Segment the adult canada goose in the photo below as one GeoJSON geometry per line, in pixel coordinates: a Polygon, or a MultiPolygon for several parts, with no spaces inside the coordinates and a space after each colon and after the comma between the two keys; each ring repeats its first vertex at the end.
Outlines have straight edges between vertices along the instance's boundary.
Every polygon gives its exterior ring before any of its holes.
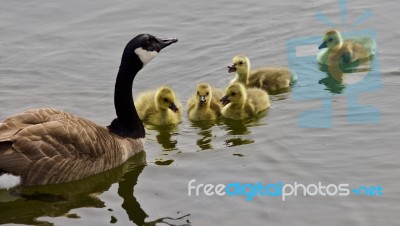
{"type": "Polygon", "coordinates": [[[114,102],[117,116],[109,126],[100,126],[86,119],[55,109],[33,109],[10,117],[4,120],[0,125],[0,188],[8,188],[18,185],[29,186],[60,183],[79,179],[102,172],[115,167],[123,163],[131,156],[143,150],[143,140],[145,133],[142,123],[139,118],[133,103],[132,92],[132,83],[137,73],[164,48],[177,41],[177,39],[167,39],[157,38],[148,34],[141,34],[129,41],[123,52],[115,86],[114,102]]]}
{"type": "Polygon", "coordinates": [[[209,84],[205,83],[199,83],[196,87],[196,93],[188,100],[187,109],[188,118],[192,121],[214,120],[218,118],[221,114],[222,105],[219,100],[223,97],[223,93],[220,89],[212,88],[209,84]]]}
{"type": "Polygon", "coordinates": [[[249,58],[243,55],[237,55],[232,60],[232,64],[228,66],[228,73],[236,72],[236,76],[230,83],[240,82],[247,87],[252,88],[261,88],[267,91],[274,91],[282,89],[288,88],[295,82],[296,78],[295,76],[289,69],[281,67],[265,67],[250,71],[250,62],[249,58]]]}
{"type": "Polygon", "coordinates": [[[317,62],[324,65],[330,65],[345,64],[352,63],[358,60],[369,59],[369,57],[373,55],[376,47],[376,43],[372,38],[368,37],[356,37],[343,40],[341,33],[337,30],[333,29],[326,32],[323,37],[323,41],[319,48],[319,49],[323,49],[317,54],[317,62]]]}
{"type": "Polygon", "coordinates": [[[181,117],[182,113],[181,108],[181,102],[177,99],[173,90],[169,87],[161,86],[157,90],[149,91],[139,94],[135,101],[135,105],[138,111],[139,116],[142,121],[149,124],[158,126],[159,125],[172,125],[181,122],[181,117]]]}
{"type": "Polygon", "coordinates": [[[269,96],[265,91],[258,88],[246,88],[240,83],[235,83],[228,86],[225,93],[225,96],[220,100],[224,106],[222,109],[222,114],[225,118],[238,119],[242,119],[256,115],[270,106],[269,96]]]}

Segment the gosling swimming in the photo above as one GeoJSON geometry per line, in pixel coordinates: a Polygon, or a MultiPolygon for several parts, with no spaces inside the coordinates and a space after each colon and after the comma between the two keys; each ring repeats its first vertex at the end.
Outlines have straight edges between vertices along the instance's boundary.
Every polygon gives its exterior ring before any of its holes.
{"type": "Polygon", "coordinates": [[[189,120],[193,121],[216,120],[221,114],[222,105],[219,100],[223,97],[223,93],[220,89],[212,88],[209,84],[205,83],[201,83],[196,86],[196,92],[188,101],[187,108],[187,112],[189,120]]]}
{"type": "Polygon", "coordinates": [[[270,107],[270,103],[268,94],[263,90],[256,88],[246,88],[240,83],[235,83],[228,86],[225,93],[225,96],[220,100],[224,106],[222,109],[222,113],[223,117],[233,119],[242,119],[257,115],[257,114],[270,107]]]}
{"type": "Polygon", "coordinates": [[[181,102],[177,99],[173,90],[169,87],[162,86],[156,90],[149,91],[139,94],[135,101],[135,105],[139,116],[141,120],[145,123],[157,126],[166,125],[170,125],[177,124],[181,122],[182,114],[181,106],[182,106],[181,102]]]}
{"type": "Polygon", "coordinates": [[[296,77],[289,69],[282,67],[266,67],[260,68],[250,72],[250,62],[249,58],[243,55],[237,55],[232,60],[232,64],[228,66],[228,73],[236,72],[236,77],[230,83],[240,82],[247,87],[252,88],[259,88],[263,89],[267,91],[274,91],[283,89],[288,88],[296,81],[296,77]]]}
{"type": "Polygon", "coordinates": [[[323,37],[323,41],[319,48],[319,49],[323,49],[317,54],[317,62],[324,65],[328,65],[347,64],[352,63],[358,60],[363,60],[368,58],[373,55],[376,47],[376,43],[372,38],[368,37],[356,37],[343,40],[341,33],[337,30],[333,29],[326,32],[323,37]]]}

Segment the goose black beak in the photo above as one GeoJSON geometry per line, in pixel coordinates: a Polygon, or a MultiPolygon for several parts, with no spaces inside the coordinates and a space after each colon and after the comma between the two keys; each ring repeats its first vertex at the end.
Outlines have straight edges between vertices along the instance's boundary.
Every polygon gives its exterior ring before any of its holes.
{"type": "Polygon", "coordinates": [[[203,104],[207,101],[206,100],[205,96],[200,96],[199,99],[201,105],[205,105],[203,104]]]}
{"type": "Polygon", "coordinates": [[[318,49],[322,49],[327,47],[327,42],[323,42],[318,48],[318,49]]]}
{"type": "Polygon", "coordinates": [[[230,103],[230,99],[229,101],[228,96],[225,96],[221,98],[220,102],[221,102],[223,106],[225,106],[230,103]]]}
{"type": "Polygon", "coordinates": [[[228,73],[236,72],[236,69],[235,64],[232,64],[228,66],[228,73]]]}
{"type": "Polygon", "coordinates": [[[171,103],[169,107],[169,110],[170,108],[173,112],[177,112],[179,110],[177,106],[173,103],[171,103]]]}
{"type": "Polygon", "coordinates": [[[159,40],[160,46],[160,50],[172,44],[177,42],[179,40],[176,38],[157,38],[158,42],[159,40]]]}

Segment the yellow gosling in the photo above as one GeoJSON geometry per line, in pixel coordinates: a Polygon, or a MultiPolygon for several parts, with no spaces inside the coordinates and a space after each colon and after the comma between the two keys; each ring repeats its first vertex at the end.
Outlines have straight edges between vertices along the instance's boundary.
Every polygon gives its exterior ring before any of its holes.
{"type": "Polygon", "coordinates": [[[221,101],[224,106],[222,109],[222,113],[223,117],[233,119],[242,119],[257,115],[257,114],[270,107],[270,103],[268,94],[263,90],[256,88],[250,88],[246,89],[241,83],[235,83],[228,86],[226,90],[225,95],[221,100],[221,101]]]}
{"type": "Polygon", "coordinates": [[[174,92],[171,88],[163,86],[154,91],[149,91],[139,94],[135,101],[135,105],[139,116],[141,120],[145,123],[153,125],[167,125],[178,124],[181,120],[182,113],[181,108],[181,103],[176,97],[174,92]]]}
{"type": "Polygon", "coordinates": [[[323,37],[323,41],[319,48],[322,49],[317,56],[317,62],[324,65],[328,65],[347,64],[352,63],[358,60],[368,60],[370,56],[374,55],[374,52],[376,45],[375,41],[369,37],[356,37],[344,40],[341,34],[338,30],[333,29],[326,32],[323,37]]]}
{"type": "Polygon", "coordinates": [[[196,86],[196,92],[188,101],[187,108],[187,112],[189,120],[193,121],[216,120],[221,114],[222,105],[219,100],[223,97],[223,93],[220,89],[212,88],[209,84],[205,83],[201,83],[196,86]]]}
{"type": "Polygon", "coordinates": [[[238,55],[233,58],[232,63],[228,68],[228,73],[236,72],[236,76],[230,83],[240,82],[247,87],[252,88],[259,88],[263,89],[267,91],[274,91],[288,88],[296,81],[296,77],[288,68],[280,67],[266,67],[260,68],[250,72],[250,62],[249,58],[243,55],[238,55]]]}

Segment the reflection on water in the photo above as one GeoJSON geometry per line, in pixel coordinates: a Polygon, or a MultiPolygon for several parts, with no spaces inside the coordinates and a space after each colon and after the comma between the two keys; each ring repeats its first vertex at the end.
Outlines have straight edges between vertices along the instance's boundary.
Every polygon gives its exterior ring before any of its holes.
{"type": "Polygon", "coordinates": [[[143,168],[146,161],[144,152],[141,152],[130,159],[122,165],[118,167],[103,173],[89,177],[85,179],[68,183],[28,188],[19,188],[10,192],[2,189],[0,192],[4,196],[8,195],[15,196],[16,200],[5,202],[0,202],[0,224],[7,223],[34,224],[50,224],[52,223],[38,221],[37,218],[44,216],[54,217],[61,216],[65,216],[69,217],[68,212],[73,209],[84,207],[90,207],[101,208],[105,207],[103,202],[96,195],[108,190],[113,183],[120,181],[122,176],[128,171],[135,172],[139,167],[139,172],[135,179],[137,178],[143,168]],[[19,216],[14,218],[8,216],[19,216]]]}
{"type": "MultiPolygon", "coordinates": [[[[197,134],[199,137],[196,141],[196,145],[202,150],[208,150],[214,148],[212,141],[214,141],[217,136],[213,133],[216,128],[219,128],[226,132],[225,137],[229,138],[224,141],[224,146],[229,146],[229,147],[241,145],[250,144],[255,142],[254,140],[248,137],[251,133],[250,127],[262,125],[262,123],[260,123],[260,119],[264,117],[268,114],[268,110],[262,112],[256,116],[241,120],[237,120],[222,118],[217,121],[210,121],[192,122],[191,127],[197,129],[197,134]]],[[[285,96],[281,96],[281,98],[286,98],[285,96]]]]}
{"type": "Polygon", "coordinates": [[[197,136],[198,134],[200,138],[196,140],[196,143],[198,147],[202,150],[214,149],[213,148],[213,146],[211,142],[215,136],[213,136],[212,131],[213,126],[217,124],[219,122],[207,121],[201,121],[197,122],[192,122],[191,125],[192,128],[198,128],[197,136]]]}
{"type": "Polygon", "coordinates": [[[145,166],[143,165],[127,173],[123,176],[121,181],[119,182],[118,195],[123,198],[122,206],[126,211],[130,220],[138,225],[143,225],[144,221],[148,216],[144,211],[134,196],[134,187],[137,183],[138,178],[145,166]]]}
{"type": "Polygon", "coordinates": [[[327,88],[324,89],[326,90],[333,94],[339,94],[343,93],[344,89],[345,89],[345,85],[336,81],[329,73],[328,71],[326,77],[321,79],[318,83],[323,85],[327,88]]]}
{"type": "Polygon", "coordinates": [[[210,129],[206,129],[208,130],[203,130],[199,131],[198,135],[202,137],[199,139],[197,139],[196,143],[200,148],[202,150],[213,149],[213,147],[211,143],[213,135],[212,134],[212,130],[210,129]]]}
{"type": "Polygon", "coordinates": [[[259,120],[264,117],[268,114],[268,110],[266,110],[259,114],[255,117],[253,117],[241,120],[223,119],[224,127],[224,128],[227,133],[229,139],[225,140],[225,145],[229,147],[254,143],[255,141],[252,139],[245,136],[243,135],[247,135],[251,134],[250,127],[255,126],[262,125],[259,120]]]}
{"type": "Polygon", "coordinates": [[[157,142],[162,146],[164,151],[170,151],[177,150],[177,140],[173,139],[172,140],[173,136],[179,135],[176,133],[178,126],[178,125],[158,126],[150,125],[146,125],[146,129],[158,131],[158,133],[156,136],[157,142]]]}
{"type": "MultiPolygon", "coordinates": [[[[172,138],[180,135],[176,132],[178,131],[178,126],[180,125],[170,125],[164,126],[146,125],[146,130],[151,130],[157,132],[157,135],[155,135],[156,140],[158,144],[160,144],[163,150],[163,154],[162,155],[166,156],[172,153],[170,152],[173,151],[178,150],[177,145],[177,140],[172,138]]],[[[166,166],[171,165],[174,161],[173,159],[169,159],[159,158],[160,159],[155,159],[154,164],[161,166],[166,166]]]]}
{"type": "MultiPolygon", "coordinates": [[[[122,205],[131,221],[138,225],[153,225],[158,222],[164,222],[165,219],[175,220],[181,220],[188,215],[177,218],[164,217],[151,222],[144,222],[148,216],[142,208],[134,196],[134,186],[137,184],[138,178],[145,166],[145,153],[141,152],[131,158],[122,165],[106,172],[81,180],[68,183],[27,188],[18,188],[11,190],[0,190],[0,224],[12,223],[17,224],[42,225],[54,225],[50,222],[37,220],[37,218],[44,217],[53,217],[64,216],[70,218],[81,218],[78,215],[69,213],[71,210],[84,207],[104,208],[106,204],[97,196],[109,189],[113,183],[119,182],[118,194],[124,200],[122,205]]],[[[111,222],[118,222],[117,217],[111,216],[111,222]]]]}
{"type": "Polygon", "coordinates": [[[346,86],[345,81],[349,80],[350,76],[351,76],[357,73],[372,71],[371,63],[374,58],[372,55],[369,59],[362,61],[356,61],[352,63],[345,64],[341,63],[335,66],[330,66],[319,64],[318,66],[319,70],[326,73],[326,77],[319,80],[319,84],[325,85],[326,89],[330,92],[334,94],[342,94],[344,91],[346,86]]]}
{"type": "Polygon", "coordinates": [[[174,161],[173,159],[163,160],[165,159],[157,159],[154,163],[154,164],[162,166],[171,165],[174,161]]]}

